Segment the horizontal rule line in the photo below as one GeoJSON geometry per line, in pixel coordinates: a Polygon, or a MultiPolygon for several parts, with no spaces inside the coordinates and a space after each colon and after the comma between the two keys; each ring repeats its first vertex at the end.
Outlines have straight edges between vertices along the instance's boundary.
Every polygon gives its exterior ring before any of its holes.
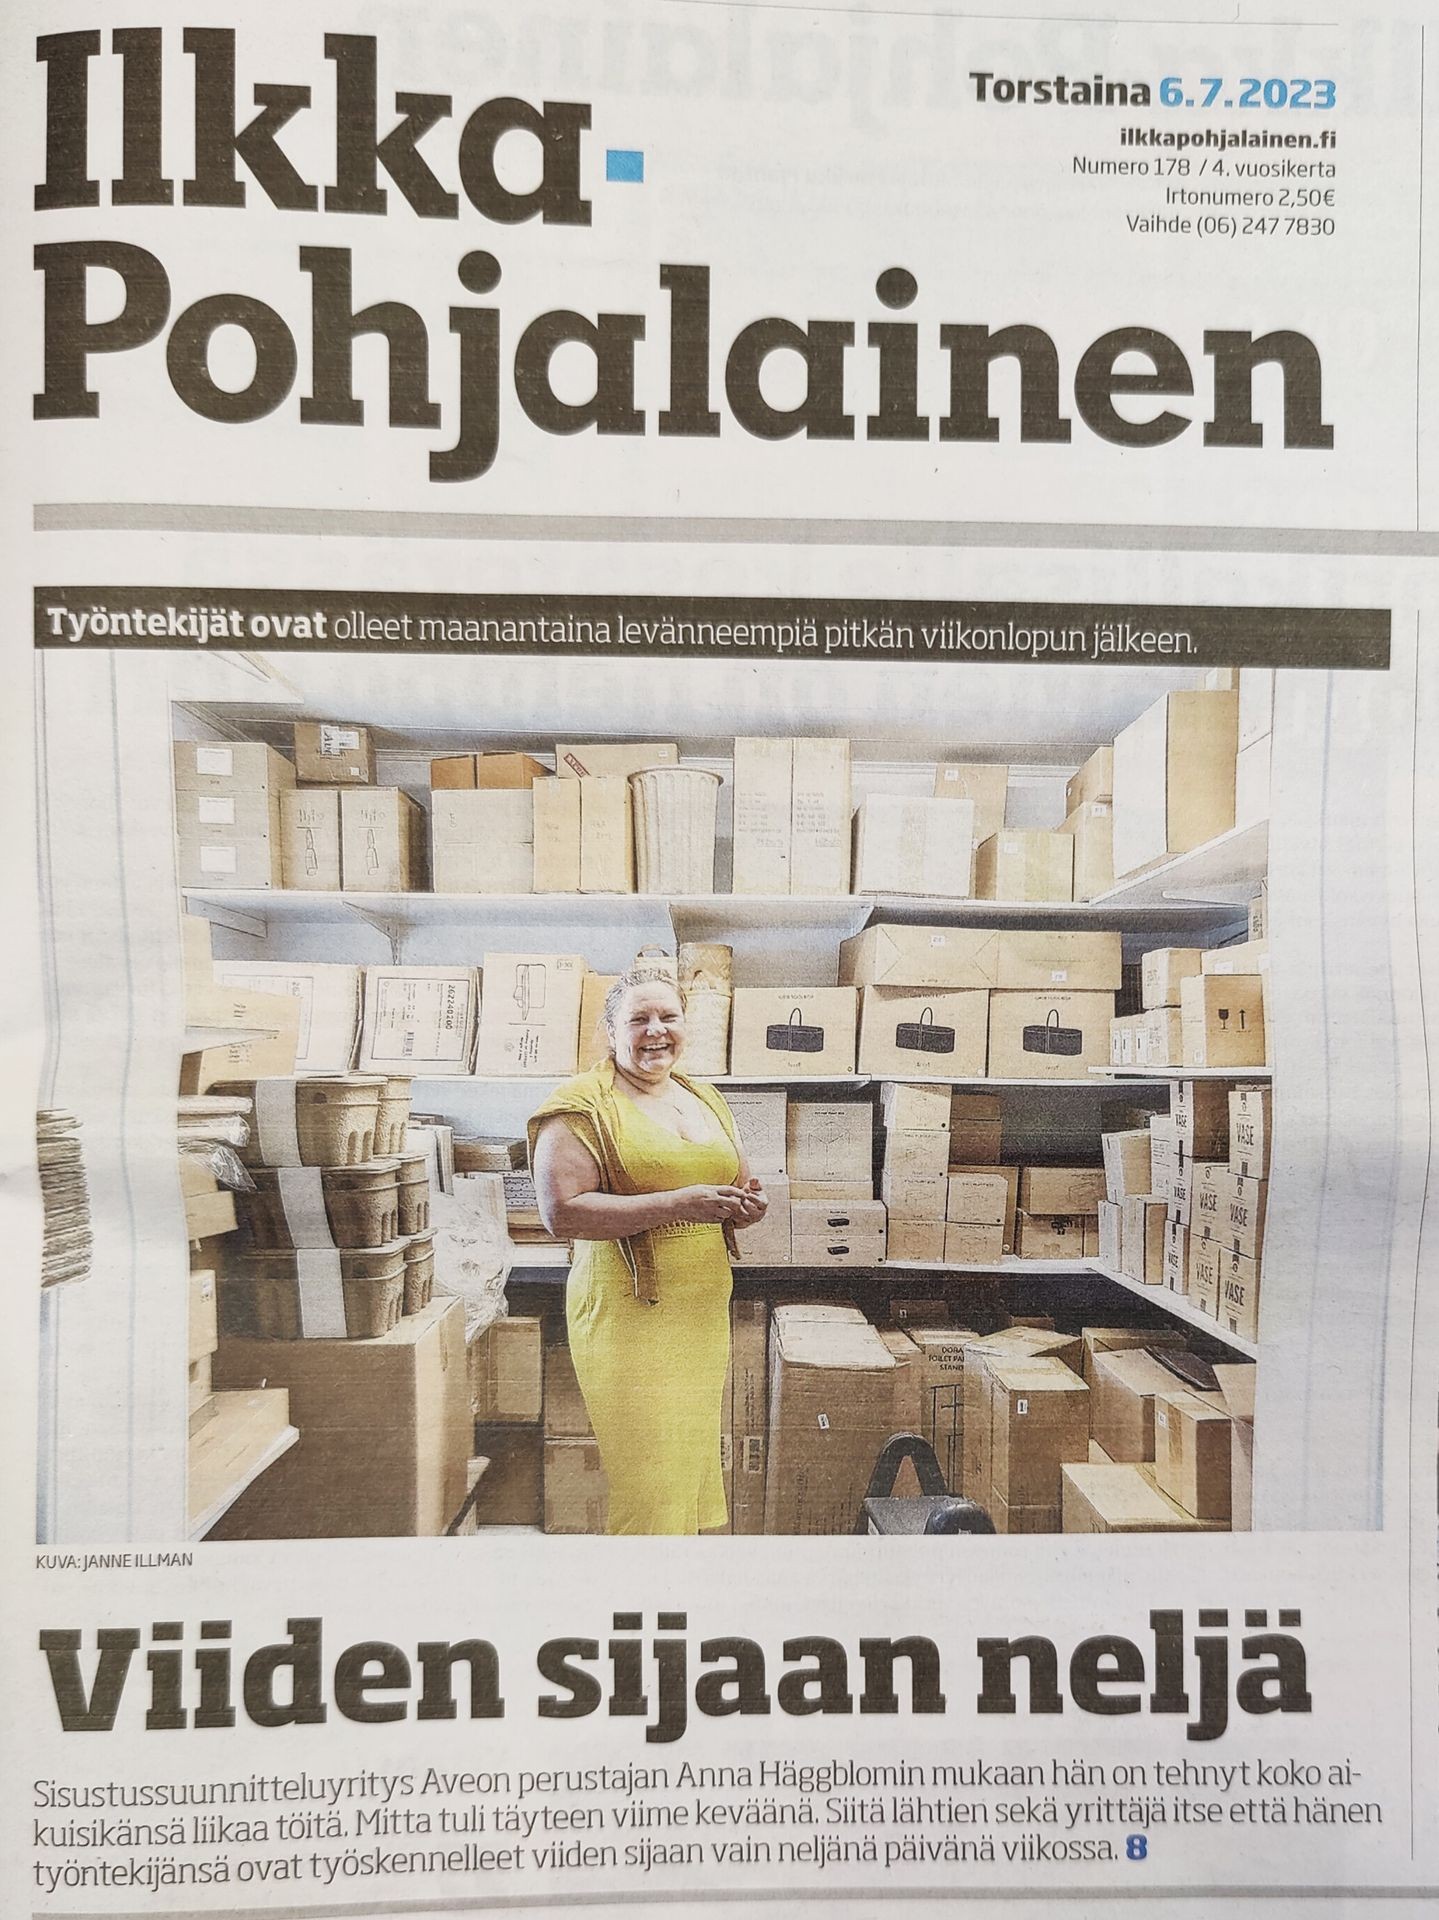
{"type": "Polygon", "coordinates": [[[710,516],[508,514],[166,503],[38,502],[32,513],[35,532],[172,532],[484,541],[593,543],[1146,550],[1439,558],[1439,531],[1425,531],[1045,522],[710,516]]]}

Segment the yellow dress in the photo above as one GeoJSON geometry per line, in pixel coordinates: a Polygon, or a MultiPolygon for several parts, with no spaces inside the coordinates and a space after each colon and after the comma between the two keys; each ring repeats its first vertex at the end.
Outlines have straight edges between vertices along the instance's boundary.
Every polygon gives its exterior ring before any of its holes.
{"type": "MultiPolygon", "coordinates": [[[[576,1241],[567,1290],[567,1319],[572,1356],[609,1485],[609,1534],[690,1534],[727,1525],[720,1455],[723,1394],[729,1359],[729,1305],[732,1281],[723,1228],[716,1224],[685,1224],[649,1231],[655,1266],[655,1304],[636,1294],[634,1277],[618,1241],[576,1241]]],[[[716,1137],[703,1143],[687,1142],[625,1097],[616,1098],[618,1152],[630,1192],[663,1192],[694,1184],[731,1184],[738,1174],[738,1153],[714,1117],[716,1137]]]]}

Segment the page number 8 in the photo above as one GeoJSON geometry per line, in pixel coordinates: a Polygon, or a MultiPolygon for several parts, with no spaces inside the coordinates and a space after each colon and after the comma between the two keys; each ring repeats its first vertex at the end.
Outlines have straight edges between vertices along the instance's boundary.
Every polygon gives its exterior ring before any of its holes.
{"type": "Polygon", "coordinates": [[[1144,1860],[1147,1856],[1147,1836],[1141,1833],[1134,1833],[1126,1837],[1126,1856],[1133,1861],[1144,1860]]]}

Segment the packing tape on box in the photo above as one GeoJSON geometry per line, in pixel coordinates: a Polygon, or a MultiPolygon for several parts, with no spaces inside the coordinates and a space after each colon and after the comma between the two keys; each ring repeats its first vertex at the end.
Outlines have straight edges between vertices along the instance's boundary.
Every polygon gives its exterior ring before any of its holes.
{"type": "Polygon", "coordinates": [[[254,1083],[254,1111],[258,1144],[263,1164],[273,1167],[298,1167],[302,1165],[297,1118],[297,1085],[293,1078],[262,1078],[254,1083]]]}
{"type": "Polygon", "coordinates": [[[277,1182],[282,1208],[292,1244],[295,1248],[327,1250],[335,1247],[324,1198],[322,1169],[286,1165],[279,1169],[277,1182]]]}
{"type": "Polygon", "coordinates": [[[300,1331],[303,1338],[345,1338],[347,1332],[340,1255],[338,1251],[308,1249],[296,1251],[295,1260],[299,1300],[300,1331]]]}

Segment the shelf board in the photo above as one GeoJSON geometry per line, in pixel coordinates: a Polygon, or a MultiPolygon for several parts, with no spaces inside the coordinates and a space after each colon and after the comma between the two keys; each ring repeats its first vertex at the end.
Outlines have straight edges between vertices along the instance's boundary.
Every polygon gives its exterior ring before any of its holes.
{"type": "Polygon", "coordinates": [[[859,932],[869,921],[874,903],[868,896],[743,895],[719,893],[708,895],[674,897],[667,902],[678,940],[721,938],[726,930],[792,931],[797,929],[828,933],[842,940],[859,932]]]}
{"type": "Polygon", "coordinates": [[[567,1270],[570,1264],[568,1254],[564,1247],[510,1242],[511,1272],[524,1269],[531,1270],[567,1270]]]}
{"type": "Polygon", "coordinates": [[[255,1455],[203,1512],[190,1516],[187,1537],[191,1540],[201,1539],[239,1498],[244,1491],[299,1441],[300,1433],[296,1426],[289,1424],[278,1432],[262,1451],[255,1455]]]}
{"type": "Polygon", "coordinates": [[[880,1264],[894,1272],[978,1275],[1021,1276],[1085,1276],[1092,1262],[1086,1255],[1069,1260],[1037,1259],[1005,1254],[997,1262],[975,1263],[962,1263],[943,1261],[886,1261],[880,1264]]]}
{"type": "Polygon", "coordinates": [[[1119,1068],[1091,1067],[1089,1072],[1104,1079],[1107,1084],[1126,1079],[1141,1081],[1222,1080],[1231,1081],[1271,1079],[1273,1070],[1270,1065],[1242,1067],[1131,1067],[1119,1068]]]}
{"type": "Polygon", "coordinates": [[[1094,909],[1205,907],[1235,912],[1257,893],[1268,870],[1269,824],[1267,820],[1231,830],[1200,846],[1126,879],[1090,903],[1094,909]]]}
{"type": "Polygon", "coordinates": [[[1163,1312],[1206,1334],[1216,1341],[1252,1359],[1260,1357],[1258,1343],[1227,1332],[1211,1317],[1204,1314],[1185,1297],[1164,1286],[1152,1286],[1135,1280],[1093,1259],[1087,1264],[1092,1273],[1125,1289],[1141,1299],[1149,1300],[1163,1312]]]}
{"type": "Polygon", "coordinates": [[[1150,933],[1166,941],[1179,931],[1200,932],[1214,925],[1226,925],[1238,917],[1235,906],[1207,900],[1168,899],[1127,901],[1108,895],[1086,902],[1062,901],[1040,902],[895,895],[873,895],[874,921],[979,928],[1010,925],[1047,930],[1070,928],[1099,928],[1139,934],[1150,933]]]}
{"type": "MultiPolygon", "coordinates": [[[[863,1267],[814,1266],[803,1263],[741,1262],[734,1267],[735,1273],[817,1273],[873,1278],[885,1270],[896,1273],[921,1273],[1020,1276],[1087,1275],[1093,1261],[1083,1256],[1070,1260],[1028,1259],[1006,1254],[998,1262],[962,1263],[939,1261],[882,1261],[863,1267]]],[[[551,1271],[568,1268],[569,1261],[562,1249],[515,1246],[511,1270],[551,1271]]]]}
{"type": "MultiPolygon", "coordinates": [[[[1111,1082],[1102,1082],[1089,1078],[1043,1079],[970,1076],[957,1078],[917,1074],[872,1076],[875,1084],[922,1085],[944,1085],[983,1090],[1002,1087],[1048,1090],[1073,1090],[1078,1089],[1108,1091],[1111,1082]]],[[[1131,1074],[1130,1069],[1113,1069],[1116,1079],[1121,1082],[1131,1074]]],[[[1091,1073],[1098,1073],[1100,1069],[1090,1069],[1091,1073]]]]}

